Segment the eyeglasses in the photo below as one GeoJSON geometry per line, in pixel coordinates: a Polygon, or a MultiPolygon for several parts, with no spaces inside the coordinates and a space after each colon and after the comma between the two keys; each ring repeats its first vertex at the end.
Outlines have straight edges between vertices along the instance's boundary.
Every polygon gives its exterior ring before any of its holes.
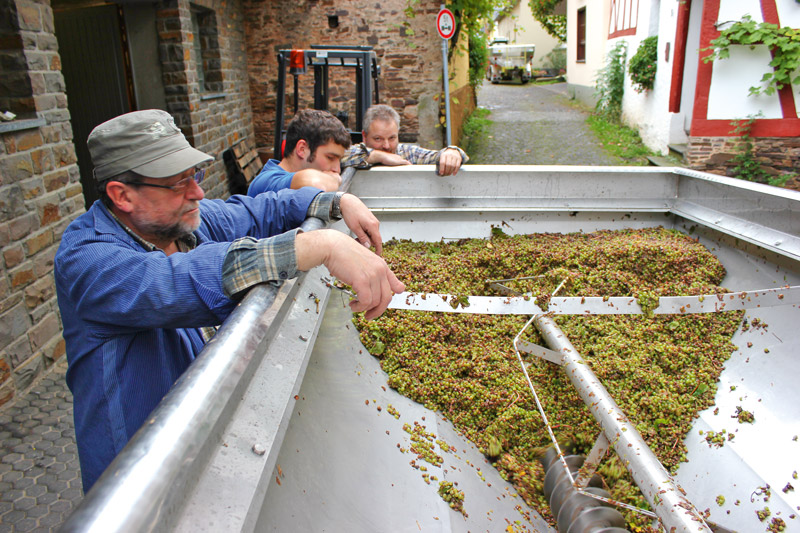
{"type": "Polygon", "coordinates": [[[169,189],[176,193],[184,194],[189,187],[192,181],[196,182],[198,184],[202,183],[205,173],[205,168],[201,169],[196,169],[195,175],[183,179],[172,185],[162,185],[142,182],[129,184],[135,186],[144,186],[158,188],[169,189]]]}

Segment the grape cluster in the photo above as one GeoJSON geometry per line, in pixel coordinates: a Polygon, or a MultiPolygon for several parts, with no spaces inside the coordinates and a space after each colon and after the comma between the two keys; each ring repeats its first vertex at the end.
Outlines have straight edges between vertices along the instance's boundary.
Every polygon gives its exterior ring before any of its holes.
{"type": "Polygon", "coordinates": [[[463,514],[465,517],[468,516],[463,507],[464,493],[456,487],[453,482],[445,481],[440,481],[439,484],[438,492],[444,501],[448,503],[451,508],[463,514]]]}
{"type": "MultiPolygon", "coordinates": [[[[455,314],[389,310],[374,322],[357,315],[354,319],[364,345],[380,360],[389,385],[404,395],[444,415],[493,462],[494,466],[542,516],[553,521],[542,493],[543,470],[539,460],[550,441],[513,349],[513,339],[529,318],[524,316],[455,314]]],[[[662,296],[726,293],[719,285],[726,271],[716,257],[695,240],[679,232],[660,228],[568,234],[507,235],[495,227],[490,240],[472,239],[450,242],[389,241],[383,248],[387,262],[410,291],[452,294],[461,299],[471,295],[495,295],[486,280],[515,279],[506,286],[546,302],[560,284],[559,296],[595,297],[632,296],[648,313],[662,296]]],[[[666,468],[674,470],[685,457],[684,438],[699,411],[713,405],[719,374],[734,348],[729,340],[742,321],[743,311],[692,315],[559,316],[554,319],[631,420],[666,468]]],[[[561,444],[575,453],[587,454],[601,430],[558,365],[525,355],[528,372],[544,404],[545,411],[561,444]]],[[[646,502],[619,459],[612,453],[597,468],[613,498],[646,508],[646,502]]],[[[648,522],[635,513],[625,515],[631,526],[647,532],[648,522]]],[[[544,344],[536,331],[528,328],[525,341],[544,344]]]]}

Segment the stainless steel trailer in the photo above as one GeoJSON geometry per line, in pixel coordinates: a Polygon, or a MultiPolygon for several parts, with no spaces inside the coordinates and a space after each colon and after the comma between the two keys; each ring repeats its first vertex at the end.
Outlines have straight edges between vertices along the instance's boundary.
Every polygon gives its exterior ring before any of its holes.
{"type": "MultiPolygon", "coordinates": [[[[91,491],[63,529],[69,531],[455,531],[550,530],[468,441],[463,440],[443,418],[388,389],[378,363],[360,343],[343,295],[323,284],[324,269],[316,269],[280,287],[263,286],[253,289],[195,363],[91,491]],[[428,467],[441,479],[460,482],[468,518],[450,509],[397,448],[409,446],[402,423],[417,420],[456,448],[439,469],[428,467]],[[386,411],[389,404],[402,415],[399,420],[386,411]]],[[[508,224],[514,233],[568,232],[663,226],[691,233],[716,254],[728,272],[722,286],[738,292],[800,285],[800,193],[679,169],[614,167],[466,166],[454,177],[436,177],[432,167],[414,166],[361,171],[345,182],[380,217],[382,237],[424,240],[488,237],[491,225],[508,224]]],[[[796,385],[800,367],[796,330],[800,317],[796,300],[747,309],[748,320],[761,319],[769,328],[736,332],[733,343],[740,347],[725,365],[714,406],[725,414],[740,406],[756,413],[756,423],[742,425],[709,409],[700,414],[687,438],[688,460],[674,476],[694,510],[708,510],[711,521],[733,531],[764,531],[769,523],[759,521],[755,511],[767,508],[786,522],[786,531],[800,530],[800,495],[788,489],[800,469],[800,390],[796,385]],[[720,448],[710,447],[700,432],[736,431],[736,438],[720,448]]],[[[705,524],[676,525],[661,517],[668,530],[704,531],[705,524]]],[[[637,483],[651,474],[633,471],[637,483]]]]}

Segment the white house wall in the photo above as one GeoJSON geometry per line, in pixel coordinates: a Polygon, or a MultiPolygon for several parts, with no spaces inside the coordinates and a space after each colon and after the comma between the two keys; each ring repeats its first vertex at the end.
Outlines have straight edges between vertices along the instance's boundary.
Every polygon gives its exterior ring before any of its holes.
{"type": "Polygon", "coordinates": [[[752,50],[744,46],[731,46],[729,58],[715,61],[713,65],[713,72],[709,95],[707,118],[711,120],[722,119],[726,120],[741,119],[758,116],[762,118],[779,119],[783,117],[778,93],[753,95],[749,95],[750,87],[763,85],[760,81],[763,73],[768,71],[771,58],[769,49],[765,46],[757,46],[752,50]]]}
{"type": "Polygon", "coordinates": [[[699,60],[699,47],[702,17],[703,0],[693,0],[686,43],[683,78],[681,88],[680,111],[672,120],[674,126],[680,130],[671,136],[671,142],[684,142],[685,137],[690,132],[698,74],[696,66],[699,60]]]}
{"type": "Polygon", "coordinates": [[[623,121],[638,129],[643,142],[653,150],[666,155],[668,148],[668,144],[675,141],[669,137],[673,127],[673,119],[668,112],[671,80],[675,30],[677,19],[677,2],[650,0],[639,0],[637,31],[635,36],[609,40],[608,49],[613,48],[619,40],[628,39],[628,59],[626,65],[626,72],[631,59],[636,52],[642,40],[653,34],[659,35],[656,78],[654,88],[643,93],[637,93],[630,80],[630,75],[626,74],[626,85],[623,100],[623,121]],[[670,51],[668,59],[665,52],[668,46],[670,51]]]}
{"type": "Polygon", "coordinates": [[[594,88],[597,71],[604,66],[608,33],[611,0],[567,0],[567,80],[574,94],[584,100],[591,101],[591,96],[594,92],[594,88]],[[576,13],[581,7],[586,7],[587,12],[586,37],[586,61],[581,63],[576,62],[577,46],[577,30],[576,13]]]}
{"type": "MultiPolygon", "coordinates": [[[[764,73],[770,70],[771,53],[766,46],[755,46],[752,50],[749,46],[731,45],[729,58],[714,61],[709,91],[707,120],[731,120],[755,117],[770,119],[779,119],[783,118],[779,96],[777,92],[771,95],[750,95],[750,87],[764,86],[760,80],[764,73]]],[[[720,4],[717,27],[723,29],[747,15],[757,22],[763,22],[760,0],[724,0],[720,4]]],[[[800,23],[800,8],[795,0],[776,0],[781,26],[800,23]]]]}

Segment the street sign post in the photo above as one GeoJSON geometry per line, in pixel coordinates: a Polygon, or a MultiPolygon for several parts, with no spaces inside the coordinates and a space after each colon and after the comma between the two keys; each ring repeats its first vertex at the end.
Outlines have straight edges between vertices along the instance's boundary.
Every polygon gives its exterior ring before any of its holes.
{"type": "Polygon", "coordinates": [[[445,106],[446,115],[445,120],[447,146],[452,145],[450,121],[449,75],[448,70],[448,40],[454,36],[456,26],[454,14],[442,4],[437,17],[437,30],[442,40],[443,74],[444,84],[445,106]]]}

